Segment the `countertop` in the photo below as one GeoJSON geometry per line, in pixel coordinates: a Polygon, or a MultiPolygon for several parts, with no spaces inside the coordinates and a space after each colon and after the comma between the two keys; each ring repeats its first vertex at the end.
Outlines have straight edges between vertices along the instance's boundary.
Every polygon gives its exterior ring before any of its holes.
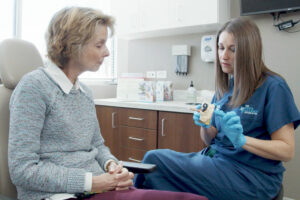
{"type": "Polygon", "coordinates": [[[116,107],[130,108],[141,109],[151,110],[164,111],[172,112],[187,113],[192,113],[194,112],[190,109],[196,107],[196,105],[187,105],[186,102],[180,101],[173,101],[153,102],[153,103],[134,101],[122,100],[114,98],[110,98],[110,99],[94,99],[95,105],[109,106],[116,107]]]}

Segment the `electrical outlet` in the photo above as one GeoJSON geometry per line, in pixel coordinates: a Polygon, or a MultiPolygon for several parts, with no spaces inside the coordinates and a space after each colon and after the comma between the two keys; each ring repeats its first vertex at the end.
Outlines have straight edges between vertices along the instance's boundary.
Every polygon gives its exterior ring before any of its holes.
{"type": "Polygon", "coordinates": [[[149,78],[156,78],[156,72],[154,71],[147,71],[146,73],[146,77],[149,78]]]}
{"type": "Polygon", "coordinates": [[[156,77],[158,78],[162,78],[163,79],[167,78],[167,71],[165,70],[161,71],[156,71],[156,77]]]}

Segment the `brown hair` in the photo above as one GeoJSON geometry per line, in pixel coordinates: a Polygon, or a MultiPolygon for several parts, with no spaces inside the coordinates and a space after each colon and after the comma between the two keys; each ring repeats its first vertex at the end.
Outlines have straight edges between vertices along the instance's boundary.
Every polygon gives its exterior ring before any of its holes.
{"type": "Polygon", "coordinates": [[[62,9],[56,13],[50,22],[46,36],[47,48],[48,56],[58,67],[63,68],[65,64],[67,64],[71,58],[77,57],[82,49],[82,47],[86,44],[91,40],[94,33],[97,25],[102,25],[110,28],[111,32],[111,35],[113,35],[114,29],[114,18],[110,16],[103,14],[101,11],[89,8],[81,7],[68,7],[63,9],[62,9]]]}
{"type": "MultiPolygon", "coordinates": [[[[233,76],[234,78],[234,83],[233,94],[229,104],[232,107],[237,107],[241,105],[247,101],[252,95],[256,89],[263,83],[268,73],[269,74],[274,74],[279,75],[267,68],[262,59],[262,42],[259,29],[254,23],[247,19],[243,18],[237,18],[231,20],[223,25],[217,34],[216,45],[217,50],[218,48],[219,37],[223,30],[233,35],[235,42],[235,49],[234,72],[233,76]]],[[[230,76],[232,75],[223,72],[219,60],[218,51],[216,51],[217,58],[216,65],[216,75],[215,84],[216,94],[217,100],[224,96],[225,93],[229,91],[230,87],[230,76]]]]}

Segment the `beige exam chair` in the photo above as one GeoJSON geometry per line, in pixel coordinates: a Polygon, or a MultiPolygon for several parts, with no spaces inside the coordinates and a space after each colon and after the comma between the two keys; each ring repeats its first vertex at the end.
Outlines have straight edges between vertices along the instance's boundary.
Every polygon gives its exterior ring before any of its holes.
{"type": "Polygon", "coordinates": [[[8,147],[9,121],[9,103],[11,95],[14,89],[24,74],[25,74],[43,65],[42,59],[37,49],[32,43],[18,39],[5,39],[0,44],[0,75],[2,82],[0,86],[0,200],[2,195],[7,197],[16,198],[17,194],[15,186],[11,182],[11,181],[8,169],[7,153],[8,147]]]}

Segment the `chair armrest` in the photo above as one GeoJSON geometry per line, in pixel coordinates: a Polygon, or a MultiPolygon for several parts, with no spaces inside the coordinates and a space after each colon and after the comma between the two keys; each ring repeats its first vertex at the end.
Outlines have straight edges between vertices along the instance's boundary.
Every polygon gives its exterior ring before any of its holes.
{"type": "Polygon", "coordinates": [[[4,196],[1,194],[0,195],[0,200],[17,200],[15,199],[14,199],[10,197],[4,196]]]}
{"type": "Polygon", "coordinates": [[[149,173],[153,172],[156,168],[156,165],[155,164],[151,164],[141,163],[133,162],[123,161],[123,166],[129,170],[130,172],[137,173],[149,173]]]}

